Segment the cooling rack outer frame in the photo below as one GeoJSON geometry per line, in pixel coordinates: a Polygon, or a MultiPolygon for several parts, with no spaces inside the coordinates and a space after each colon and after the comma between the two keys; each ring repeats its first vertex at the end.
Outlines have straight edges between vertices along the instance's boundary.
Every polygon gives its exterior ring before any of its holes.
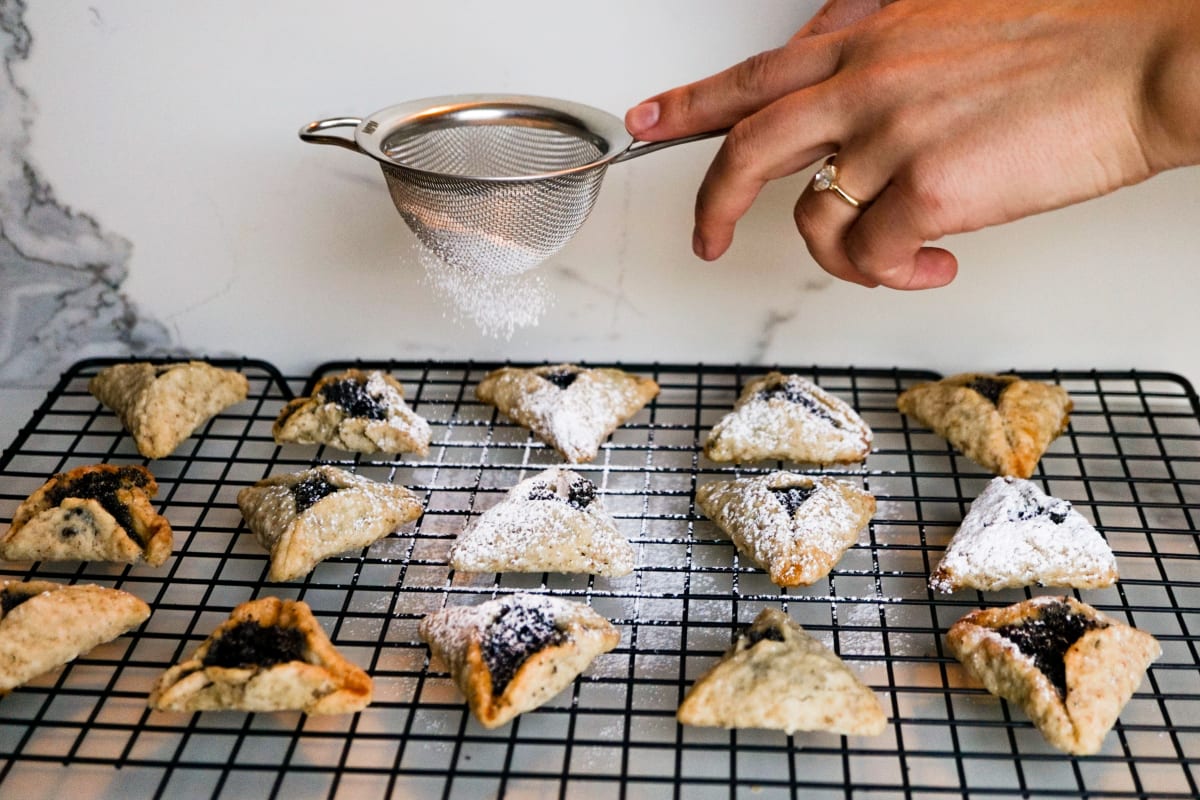
{"type": "Polygon", "coordinates": [[[1160,371],[1012,370],[1027,378],[1062,383],[1077,400],[1071,426],[1046,455],[1033,479],[1090,515],[1118,553],[1123,579],[1113,590],[1077,593],[1097,608],[1156,633],[1165,650],[1097,757],[1073,758],[1047,748],[1022,714],[970,683],[941,643],[946,627],[966,611],[1051,590],[935,596],[923,584],[970,501],[990,477],[894,409],[898,391],[941,375],[920,369],[605,362],[660,381],[661,396],[608,440],[595,462],[575,467],[599,484],[603,500],[639,550],[639,568],[626,580],[554,575],[465,577],[449,571],[445,556],[455,531],[499,498],[515,479],[560,461],[551,450],[474,398],[473,383],[493,368],[534,363],[334,360],[293,378],[261,360],[216,358],[207,361],[248,374],[250,398],[209,422],[168,458],[148,463],[86,390],[86,378],[120,359],[88,359],[69,368],[0,459],[0,527],[22,497],[55,472],[86,460],[149,464],[163,488],[156,502],[176,527],[176,556],[163,568],[76,564],[0,564],[0,577],[100,583],[135,592],[155,610],[140,629],[0,699],[0,795],[287,797],[838,797],[1195,797],[1200,752],[1200,568],[1195,516],[1200,507],[1200,402],[1186,379],[1160,371]],[[825,580],[807,589],[781,590],[744,562],[693,505],[697,482],[790,465],[715,465],[701,455],[703,433],[732,405],[744,382],[772,368],[806,376],[856,406],[876,432],[875,448],[864,464],[830,468],[796,467],[860,483],[876,493],[881,509],[861,540],[825,580]],[[305,599],[339,648],[376,677],[376,702],[365,712],[344,718],[234,713],[163,715],[145,710],[146,689],[161,670],[193,649],[236,603],[265,593],[305,599]],[[414,635],[426,611],[516,591],[545,591],[589,603],[622,627],[623,641],[548,706],[494,732],[471,720],[449,678],[414,635]],[[681,728],[673,710],[691,682],[720,655],[736,629],[765,606],[781,607],[840,654],[879,695],[890,718],[888,732],[876,739],[681,728]],[[238,489],[269,473],[299,469],[327,462],[411,487],[427,502],[423,520],[362,551],[331,559],[301,581],[266,583],[265,557],[246,530],[233,501],[238,489]],[[427,459],[372,457],[272,442],[270,424],[285,401],[308,393],[319,377],[348,368],[387,370],[404,384],[409,402],[434,425],[434,449],[427,459]]]}

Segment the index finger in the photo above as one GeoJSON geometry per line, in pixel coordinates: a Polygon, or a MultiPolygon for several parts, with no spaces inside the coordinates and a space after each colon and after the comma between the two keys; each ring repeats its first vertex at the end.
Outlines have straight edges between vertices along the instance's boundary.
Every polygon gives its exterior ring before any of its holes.
{"type": "Polygon", "coordinates": [[[793,41],[782,47],[755,55],[731,68],[693,83],[651,97],[626,113],[625,122],[628,129],[637,138],[647,141],[657,141],[728,128],[786,95],[817,83],[832,75],[836,68],[840,52],[839,38],[834,36],[815,36],[793,41]]]}

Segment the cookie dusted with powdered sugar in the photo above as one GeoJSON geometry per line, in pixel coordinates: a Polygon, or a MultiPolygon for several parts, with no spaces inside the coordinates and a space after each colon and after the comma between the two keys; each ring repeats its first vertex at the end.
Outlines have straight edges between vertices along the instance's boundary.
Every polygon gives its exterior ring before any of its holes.
{"type": "Polygon", "coordinates": [[[946,638],[951,652],[988,691],[1020,706],[1049,743],[1060,750],[1079,755],[1094,754],[1141,682],[1148,666],[1161,655],[1161,647],[1151,635],[1120,622],[1073,598],[1042,596],[1002,608],[991,608],[972,612],[951,627],[946,638]]]}
{"type": "Polygon", "coordinates": [[[374,481],[332,466],[324,465],[300,472],[273,476],[241,490],[237,497],[238,506],[259,543],[270,552],[269,581],[288,581],[305,575],[324,559],[350,550],[366,547],[421,516],[424,508],[418,498],[405,487],[374,481]]]}
{"type": "Polygon", "coordinates": [[[518,594],[473,606],[448,608],[427,615],[419,625],[419,634],[435,656],[447,664],[452,679],[466,697],[470,709],[483,726],[494,729],[526,711],[537,708],[563,690],[602,653],[612,650],[621,641],[617,628],[586,605],[549,596],[518,594]]]}
{"type": "Polygon", "coordinates": [[[1117,563],[1111,549],[1097,530],[1067,501],[1046,495],[1031,482],[1011,477],[994,478],[972,504],[929,582],[930,588],[940,592],[954,592],[966,587],[986,591],[1035,585],[1081,588],[1098,588],[1112,585],[1118,578],[1117,563]]]}
{"type": "Polygon", "coordinates": [[[732,411],[716,423],[703,445],[705,453],[712,461],[741,463],[771,460],[826,464],[862,461],[870,451],[873,433],[853,408],[840,399],[800,376],[772,372],[747,383],[732,411]]]}
{"type": "Polygon", "coordinates": [[[139,452],[147,458],[162,458],[170,454],[201,425],[225,409],[247,398],[249,381],[243,374],[197,361],[184,363],[163,364],[137,363],[121,364],[103,369],[89,381],[89,391],[104,405],[116,413],[133,438],[139,452]]]}
{"type": "Polygon", "coordinates": [[[531,368],[505,367],[490,373],[477,385],[476,394],[481,401],[495,406],[505,415],[557,450],[569,463],[583,463],[595,458],[603,441],[635,415],[659,393],[659,385],[653,380],[613,368],[584,368],[570,363],[531,368]]]}
{"type": "Polygon", "coordinates": [[[268,711],[299,710],[309,714],[336,714],[360,711],[372,701],[373,685],[369,675],[338,653],[305,602],[266,597],[238,605],[188,659],[166,670],[158,680],[147,702],[155,710],[182,712],[213,710],[268,711]]]}
{"type": "Polygon", "coordinates": [[[0,558],[9,560],[50,561],[71,560],[134,563],[143,561],[152,566],[162,565],[173,552],[173,531],[168,521],[156,511],[150,500],[158,491],[157,481],[147,469],[139,465],[98,464],[79,467],[54,476],[19,505],[10,528],[0,539],[0,558]]]}
{"type": "Polygon", "coordinates": [[[778,729],[790,734],[796,731],[827,731],[844,735],[878,735],[884,731],[888,720],[874,692],[857,678],[839,657],[806,632],[785,613],[775,609],[763,609],[750,626],[738,633],[733,645],[711,669],[697,679],[676,713],[680,723],[697,726],[778,729]]]}
{"type": "Polygon", "coordinates": [[[915,385],[898,396],[897,405],[900,411],[933,430],[972,460],[998,475],[1029,478],[1052,441],[1066,429],[1073,404],[1065,389],[1060,386],[1024,380],[1015,375],[967,373],[949,377],[936,382],[915,385]]]}
{"type": "Polygon", "coordinates": [[[768,572],[773,583],[782,586],[808,586],[828,574],[847,549],[855,543],[875,512],[877,503],[871,494],[847,482],[828,478],[777,471],[762,476],[706,483],[697,488],[696,499],[702,511],[730,536],[740,553],[768,572]]]}
{"type": "Polygon", "coordinates": [[[627,575],[633,570],[635,562],[634,548],[604,508],[594,483],[576,472],[560,467],[552,467],[519,483],[498,503],[486,511],[458,537],[451,551],[450,564],[457,570],[472,572],[543,572],[588,573],[611,577],[627,575]]]}
{"type": "Polygon", "coordinates": [[[43,581],[0,581],[0,694],[5,694],[44,673],[76,658],[138,626],[149,617],[150,609],[144,601],[124,591],[92,585],[66,585],[43,581]]]}
{"type": "Polygon", "coordinates": [[[347,451],[365,453],[414,453],[423,457],[428,454],[432,433],[429,423],[413,411],[405,402],[402,384],[384,372],[350,369],[343,372],[326,376],[316,383],[310,397],[293,399],[284,406],[273,426],[274,440],[280,443],[323,444],[347,451]]]}

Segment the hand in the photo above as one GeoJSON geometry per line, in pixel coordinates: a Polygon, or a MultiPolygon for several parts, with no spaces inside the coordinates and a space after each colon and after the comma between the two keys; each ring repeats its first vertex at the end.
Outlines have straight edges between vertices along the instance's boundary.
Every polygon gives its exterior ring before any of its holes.
{"type": "Polygon", "coordinates": [[[831,193],[805,189],[795,207],[795,223],[815,260],[831,274],[863,285],[913,289],[945,285],[957,274],[956,258],[928,242],[1088,199],[1143,180],[1166,168],[1200,162],[1200,6],[1195,0],[910,0],[833,0],[782,48],[758,55],[722,73],[653,97],[628,112],[625,123],[636,137],[652,142],[732,126],[699,189],[693,249],[702,259],[717,259],[731,244],[735,225],[767,181],[801,171],[822,157],[836,152],[841,187],[869,204],[857,210],[831,193]]]}

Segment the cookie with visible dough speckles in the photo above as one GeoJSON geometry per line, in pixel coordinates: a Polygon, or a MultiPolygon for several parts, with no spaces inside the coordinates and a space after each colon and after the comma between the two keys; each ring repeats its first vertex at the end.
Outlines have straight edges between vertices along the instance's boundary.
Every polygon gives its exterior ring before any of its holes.
{"type": "Polygon", "coordinates": [[[147,702],[155,710],[181,712],[216,710],[265,711],[299,710],[309,714],[336,714],[360,711],[372,701],[373,686],[368,674],[339,654],[305,602],[266,597],[238,605],[188,659],[166,670],[158,680],[147,702]]]}
{"type": "Polygon", "coordinates": [[[1098,588],[1112,585],[1118,578],[1117,562],[1110,547],[1101,535],[1068,501],[1046,495],[1030,481],[1011,477],[995,477],[973,503],[928,583],[934,591],[951,592],[966,588],[989,591],[1035,585],[1098,588]]]}
{"type": "Polygon", "coordinates": [[[786,614],[776,609],[763,609],[750,626],[738,634],[733,645],[711,669],[698,678],[678,708],[677,719],[686,725],[732,728],[761,728],[782,730],[789,734],[795,731],[827,731],[844,735],[878,735],[884,731],[888,720],[874,692],[857,678],[838,656],[808,634],[786,614]]]}
{"type": "Polygon", "coordinates": [[[1052,441],[1066,429],[1073,404],[1065,389],[1060,386],[1025,380],[1015,375],[966,373],[911,387],[898,397],[897,404],[900,411],[933,430],[972,460],[998,475],[1029,478],[1052,441]]]}
{"type": "Polygon", "coordinates": [[[74,560],[131,563],[143,561],[152,566],[162,565],[172,553],[173,532],[168,521],[154,510],[151,499],[159,487],[148,469],[139,465],[98,464],[79,467],[54,476],[19,505],[10,528],[0,539],[0,558],[9,560],[50,561],[74,560]]]}
{"type": "Polygon", "coordinates": [[[871,494],[847,482],[823,476],[813,476],[777,471],[765,475],[703,484],[696,491],[697,502],[703,512],[732,539],[739,552],[768,573],[773,583],[782,586],[802,586],[811,584],[828,574],[847,549],[855,543],[875,512],[877,503],[871,494]]]}
{"type": "Polygon", "coordinates": [[[402,384],[383,371],[350,369],[320,378],[310,396],[290,400],[280,412],[273,426],[273,437],[279,443],[322,444],[351,452],[372,453],[414,453],[423,457],[428,454],[432,433],[429,423],[413,411],[405,402],[402,384]]]}
{"type": "Polygon", "coordinates": [[[555,449],[570,463],[583,463],[595,458],[603,441],[634,416],[659,393],[659,385],[653,380],[613,368],[584,368],[570,363],[529,368],[504,367],[490,373],[477,385],[476,394],[481,401],[496,406],[501,412],[555,449]]]}
{"type": "Polygon", "coordinates": [[[495,728],[525,712],[541,706],[573,682],[599,654],[612,650],[621,639],[614,625],[584,604],[544,595],[519,594],[469,606],[447,608],[427,615],[419,625],[419,634],[435,656],[447,664],[452,679],[466,697],[470,709],[485,728],[495,728]]]}
{"type": "Polygon", "coordinates": [[[375,481],[329,465],[323,465],[300,472],[273,476],[240,490],[236,501],[257,541],[271,553],[268,580],[288,581],[305,575],[324,559],[343,552],[368,546],[422,515],[423,507],[418,498],[405,487],[375,481]]]}
{"type": "Polygon", "coordinates": [[[475,522],[460,534],[451,551],[450,564],[457,570],[472,572],[543,572],[588,573],[609,577],[621,577],[633,571],[635,560],[634,548],[605,510],[593,482],[572,470],[552,467],[517,484],[504,499],[484,512],[475,522]]]}
{"type": "Polygon", "coordinates": [[[1142,680],[1148,666],[1161,655],[1161,647],[1151,635],[1109,617],[1086,604],[1069,597],[1041,596],[1002,608],[975,610],[954,624],[946,635],[950,650],[972,676],[981,681],[988,691],[1021,706],[1047,741],[1060,750],[1079,755],[1095,753],[1142,680]]]}
{"type": "Polygon", "coordinates": [[[92,585],[66,585],[43,581],[0,581],[0,694],[5,694],[44,673],[76,658],[138,626],[148,618],[150,610],[146,603],[125,591],[92,585]]]}
{"type": "Polygon", "coordinates": [[[89,381],[89,391],[104,405],[115,412],[132,436],[139,452],[145,457],[155,459],[169,455],[202,424],[225,409],[247,398],[249,380],[242,374],[198,361],[171,364],[129,363],[106,367],[89,381]]]}
{"type": "Polygon", "coordinates": [[[713,461],[742,463],[771,460],[824,464],[857,462],[863,460],[870,450],[874,434],[850,405],[800,376],[771,372],[749,382],[742,391],[732,411],[717,422],[707,437],[704,447],[705,454],[713,461]]]}

